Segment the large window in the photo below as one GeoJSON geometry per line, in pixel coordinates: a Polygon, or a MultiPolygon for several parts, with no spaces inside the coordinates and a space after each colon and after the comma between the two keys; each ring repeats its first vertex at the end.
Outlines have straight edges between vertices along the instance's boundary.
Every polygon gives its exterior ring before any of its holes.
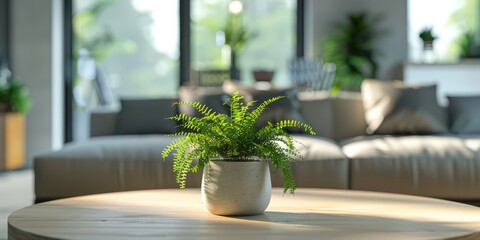
{"type": "Polygon", "coordinates": [[[421,58],[423,54],[422,47],[422,43],[419,37],[419,33],[426,28],[432,28],[434,36],[438,37],[434,41],[434,62],[457,62],[462,54],[462,46],[468,38],[468,33],[478,39],[480,23],[478,11],[480,10],[480,1],[476,0],[444,0],[440,1],[434,0],[409,0],[408,6],[409,18],[408,28],[409,34],[409,60],[416,62],[421,62],[425,60],[421,58]]]}
{"type": "MultiPolygon", "coordinates": [[[[91,110],[100,108],[119,109],[121,99],[171,97],[175,96],[181,81],[191,81],[192,72],[205,69],[228,70],[231,64],[230,51],[220,33],[230,26],[227,20],[232,13],[229,9],[230,0],[171,0],[165,1],[143,0],[65,0],[67,6],[71,6],[72,31],[67,31],[66,39],[72,38],[71,51],[72,55],[71,74],[67,71],[67,77],[71,76],[71,89],[67,91],[67,100],[71,99],[72,103],[67,105],[67,123],[66,140],[81,140],[88,137],[88,117],[91,110]]],[[[244,46],[237,56],[237,66],[240,72],[240,81],[253,82],[252,70],[275,70],[274,84],[284,85],[289,83],[287,69],[288,61],[296,56],[297,4],[300,0],[235,0],[242,2],[243,8],[237,16],[247,34],[244,46]]]]}
{"type": "Polygon", "coordinates": [[[100,107],[109,108],[118,108],[120,98],[150,98],[170,96],[174,96],[179,85],[178,74],[178,63],[179,53],[178,40],[179,32],[178,1],[124,0],[115,1],[95,0],[75,0],[73,7],[73,34],[74,40],[73,53],[74,57],[73,102],[74,139],[84,139],[88,130],[87,117],[91,109],[100,107]]]}
{"type": "Polygon", "coordinates": [[[231,36],[244,32],[243,45],[238,53],[237,67],[240,71],[240,80],[247,82],[254,82],[252,72],[258,69],[275,71],[274,84],[288,84],[289,80],[287,71],[288,61],[296,56],[296,20],[297,2],[293,0],[277,0],[243,1],[243,7],[239,13],[232,13],[229,9],[230,0],[192,0],[192,9],[191,13],[192,23],[192,70],[213,69],[228,69],[231,63],[230,54],[230,47],[225,42],[224,32],[232,28],[231,36]],[[237,22],[229,21],[233,14],[239,14],[237,22]],[[241,25],[241,28],[235,27],[235,24],[241,25]]]}

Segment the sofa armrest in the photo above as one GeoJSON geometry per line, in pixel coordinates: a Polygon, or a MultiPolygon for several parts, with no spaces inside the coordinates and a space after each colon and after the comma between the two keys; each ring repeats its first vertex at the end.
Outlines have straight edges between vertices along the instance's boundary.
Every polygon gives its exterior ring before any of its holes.
{"type": "Polygon", "coordinates": [[[115,135],[116,126],[118,115],[118,110],[108,110],[102,109],[100,110],[93,110],[90,114],[90,137],[102,136],[111,135],[115,135]]]}
{"type": "Polygon", "coordinates": [[[302,92],[297,96],[300,102],[300,111],[306,122],[311,125],[318,135],[326,137],[338,141],[365,134],[366,124],[364,117],[364,112],[362,99],[360,93],[342,93],[336,96],[332,96],[327,93],[320,92],[316,93],[302,92]]]}

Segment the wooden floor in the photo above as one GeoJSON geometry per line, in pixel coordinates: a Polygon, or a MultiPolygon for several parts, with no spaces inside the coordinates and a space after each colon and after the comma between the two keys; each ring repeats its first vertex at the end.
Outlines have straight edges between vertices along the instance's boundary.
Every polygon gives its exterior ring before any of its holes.
{"type": "Polygon", "coordinates": [[[33,174],[32,170],[17,170],[19,171],[4,172],[0,172],[0,240],[7,240],[7,219],[10,214],[16,210],[32,204],[34,200],[33,183],[33,174]]]}

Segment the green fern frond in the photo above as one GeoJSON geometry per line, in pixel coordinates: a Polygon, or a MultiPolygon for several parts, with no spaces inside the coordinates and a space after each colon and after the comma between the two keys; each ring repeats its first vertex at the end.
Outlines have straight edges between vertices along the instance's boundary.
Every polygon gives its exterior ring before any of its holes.
{"type": "Polygon", "coordinates": [[[283,177],[284,181],[283,185],[284,189],[284,193],[288,191],[293,194],[296,188],[291,166],[293,161],[285,152],[285,149],[278,145],[278,143],[272,142],[267,145],[268,155],[274,166],[279,169],[283,177]]]}
{"type": "Polygon", "coordinates": [[[288,128],[300,128],[304,130],[306,132],[312,135],[316,135],[312,127],[307,124],[300,122],[296,120],[283,120],[275,124],[275,128],[283,129],[288,128]]]}
{"type": "Polygon", "coordinates": [[[251,116],[251,120],[254,120],[255,123],[257,120],[260,116],[267,108],[267,106],[283,98],[285,98],[285,96],[278,96],[269,99],[260,104],[258,107],[249,114],[247,114],[251,116]]]}
{"type": "Polygon", "coordinates": [[[238,91],[235,91],[231,96],[231,97],[224,102],[224,105],[229,105],[230,107],[230,117],[231,115],[232,119],[236,119],[237,116],[240,111],[240,109],[243,105],[242,99],[243,101],[244,97],[245,96],[241,96],[238,91]]]}
{"type": "Polygon", "coordinates": [[[205,116],[209,116],[215,113],[211,108],[204,104],[202,104],[198,102],[177,102],[173,104],[174,106],[177,105],[185,105],[193,107],[194,109],[200,113],[205,116]]]}
{"type": "Polygon", "coordinates": [[[162,158],[166,159],[168,155],[175,150],[183,148],[183,146],[188,140],[185,138],[180,138],[175,140],[174,140],[162,150],[162,158]]]}
{"type": "Polygon", "coordinates": [[[193,130],[194,131],[201,132],[208,128],[208,126],[202,119],[194,117],[191,117],[187,115],[182,113],[183,114],[178,114],[170,118],[172,119],[181,122],[183,122],[182,126],[187,129],[193,130]]]}

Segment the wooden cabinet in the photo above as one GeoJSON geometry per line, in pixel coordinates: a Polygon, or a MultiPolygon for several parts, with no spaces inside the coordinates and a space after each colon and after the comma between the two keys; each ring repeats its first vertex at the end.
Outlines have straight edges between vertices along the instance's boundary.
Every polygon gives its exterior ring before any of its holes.
{"type": "Polygon", "coordinates": [[[25,116],[20,113],[0,113],[0,170],[10,170],[20,168],[24,166],[25,162],[25,116]]]}

